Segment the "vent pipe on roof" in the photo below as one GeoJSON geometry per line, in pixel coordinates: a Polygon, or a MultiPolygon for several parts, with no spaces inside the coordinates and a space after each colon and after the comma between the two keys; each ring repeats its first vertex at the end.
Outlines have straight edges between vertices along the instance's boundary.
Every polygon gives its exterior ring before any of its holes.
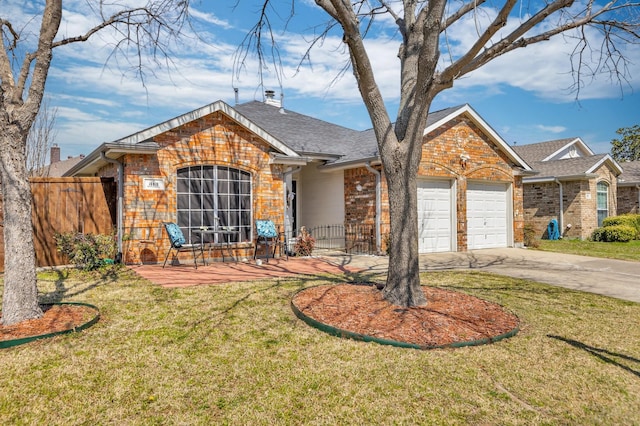
{"type": "Polygon", "coordinates": [[[233,88],[234,92],[235,100],[235,105],[238,105],[239,103],[239,89],[236,87],[233,88]]]}
{"type": "Polygon", "coordinates": [[[271,90],[266,90],[265,93],[265,103],[268,105],[276,106],[277,107],[281,107],[281,101],[276,100],[275,97],[275,91],[271,90]]]}

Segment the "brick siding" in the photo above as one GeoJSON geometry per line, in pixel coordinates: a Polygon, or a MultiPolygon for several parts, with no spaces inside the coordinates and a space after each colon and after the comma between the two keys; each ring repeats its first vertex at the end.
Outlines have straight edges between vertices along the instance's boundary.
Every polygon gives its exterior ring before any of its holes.
{"type": "MultiPolygon", "coordinates": [[[[603,181],[609,184],[609,216],[617,215],[617,181],[613,172],[607,165],[603,165],[594,173],[598,176],[588,179],[569,181],[562,181],[563,197],[563,220],[561,232],[563,238],[571,238],[588,239],[597,227],[597,183],[603,181]]],[[[553,181],[543,183],[524,183],[524,200],[525,222],[533,227],[537,238],[547,238],[547,227],[551,219],[559,220],[560,199],[559,185],[553,181]]]]}
{"type": "MultiPolygon", "coordinates": [[[[420,167],[418,173],[418,177],[435,177],[456,180],[457,247],[459,251],[467,251],[466,213],[466,192],[468,180],[506,183],[511,184],[513,196],[513,214],[514,241],[517,246],[523,243],[524,214],[522,204],[523,189],[521,176],[514,176],[513,169],[514,165],[506,156],[472,121],[463,117],[459,117],[425,136],[420,167]],[[465,164],[461,163],[460,154],[467,154],[471,159],[465,164]]],[[[375,176],[365,167],[345,171],[345,223],[375,223],[375,176]],[[358,184],[362,187],[361,191],[357,191],[358,184]]],[[[388,196],[386,181],[383,174],[382,179],[381,225],[382,249],[384,250],[384,241],[389,221],[388,196]]]]}
{"type": "MultiPolygon", "coordinates": [[[[161,222],[166,221],[176,221],[176,171],[180,168],[197,165],[218,165],[234,167],[251,173],[253,212],[254,218],[268,218],[279,224],[284,224],[282,166],[270,164],[268,144],[219,111],[156,136],[153,140],[161,146],[156,155],[126,154],[121,160],[124,164],[124,231],[125,235],[124,262],[131,263],[163,261],[170,244],[161,222]],[[165,187],[164,191],[143,190],[143,178],[163,179],[165,187]]],[[[251,255],[253,244],[235,244],[235,254],[242,257],[251,255]]],[[[109,165],[100,171],[100,176],[116,176],[115,166],[109,165]]]]}

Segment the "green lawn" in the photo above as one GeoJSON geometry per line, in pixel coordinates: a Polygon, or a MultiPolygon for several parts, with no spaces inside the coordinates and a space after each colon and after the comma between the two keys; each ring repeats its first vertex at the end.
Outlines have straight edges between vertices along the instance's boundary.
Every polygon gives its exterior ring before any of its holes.
{"type": "Polygon", "coordinates": [[[640,261],[640,240],[636,240],[624,243],[614,242],[600,242],[584,241],[573,239],[563,239],[561,240],[540,240],[540,245],[537,249],[548,251],[590,256],[625,260],[640,261]]]}
{"type": "Polygon", "coordinates": [[[517,336],[492,345],[451,350],[422,351],[340,339],[311,328],[294,317],[289,305],[293,293],[303,287],[332,281],[327,276],[163,290],[127,272],[103,278],[75,274],[71,277],[49,273],[39,281],[44,300],[83,301],[100,307],[102,320],[86,331],[0,351],[0,424],[203,424],[297,424],[337,425],[368,424],[475,424],[508,425],[554,424],[640,424],[640,304],[509,278],[474,272],[435,272],[423,274],[423,283],[466,292],[501,304],[519,315],[522,329],[517,336]]]}

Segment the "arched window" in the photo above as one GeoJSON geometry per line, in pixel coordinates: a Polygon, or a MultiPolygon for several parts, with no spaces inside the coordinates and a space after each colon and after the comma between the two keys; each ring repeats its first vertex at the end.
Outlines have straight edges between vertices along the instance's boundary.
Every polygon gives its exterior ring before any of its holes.
{"type": "Polygon", "coordinates": [[[604,182],[597,182],[597,211],[598,227],[602,226],[603,219],[609,216],[608,199],[609,201],[609,187],[608,183],[604,182]]]}
{"type": "MultiPolygon", "coordinates": [[[[231,242],[243,242],[251,240],[252,219],[251,210],[251,174],[241,170],[224,166],[201,165],[177,169],[177,223],[183,230],[186,238],[191,239],[192,231],[204,226],[209,228],[230,226],[239,231],[238,235],[231,236],[231,242]]],[[[210,235],[211,242],[222,242],[222,235],[210,235]]]]}

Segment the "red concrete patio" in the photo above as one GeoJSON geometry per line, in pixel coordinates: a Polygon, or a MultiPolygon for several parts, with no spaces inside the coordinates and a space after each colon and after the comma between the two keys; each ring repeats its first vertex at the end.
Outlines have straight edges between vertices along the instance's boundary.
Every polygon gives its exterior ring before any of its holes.
{"type": "Polygon", "coordinates": [[[325,274],[342,275],[358,271],[363,268],[342,265],[324,258],[308,257],[309,258],[269,259],[269,263],[263,262],[260,266],[253,262],[214,262],[204,266],[199,264],[197,270],[192,263],[183,259],[182,264],[174,266],[167,265],[164,269],[161,265],[133,265],[129,267],[138,274],[154,283],[168,288],[173,287],[182,287],[268,279],[283,277],[290,277],[298,275],[310,275],[325,274]]]}

